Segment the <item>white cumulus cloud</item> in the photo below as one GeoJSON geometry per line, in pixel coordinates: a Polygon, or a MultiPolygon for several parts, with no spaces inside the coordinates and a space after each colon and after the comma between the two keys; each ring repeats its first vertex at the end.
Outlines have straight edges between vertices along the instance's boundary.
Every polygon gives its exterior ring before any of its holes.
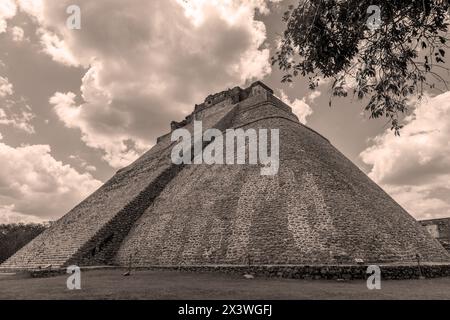
{"type": "Polygon", "coordinates": [[[29,109],[18,112],[10,112],[10,108],[0,108],[0,125],[9,125],[20,130],[22,130],[30,134],[35,133],[35,130],[31,122],[35,117],[35,116],[29,109]]]}
{"type": "Polygon", "coordinates": [[[31,107],[25,103],[24,103],[23,99],[15,100],[11,99],[14,92],[13,86],[8,79],[0,76],[0,125],[8,125],[31,134],[35,132],[31,121],[36,117],[32,112],[31,107]]]}
{"type": "Polygon", "coordinates": [[[292,107],[292,112],[298,117],[300,122],[304,124],[308,123],[306,118],[313,113],[313,112],[312,108],[306,103],[306,99],[305,98],[299,99],[295,99],[291,101],[287,95],[283,90],[279,90],[280,92],[280,99],[285,103],[292,107]]]}
{"type": "Polygon", "coordinates": [[[181,119],[209,94],[264,77],[272,71],[269,61],[270,51],[264,44],[266,37],[265,24],[255,19],[255,12],[268,13],[267,1],[259,0],[188,1],[162,0],[149,1],[143,0],[123,0],[76,1],[81,10],[82,30],[71,30],[66,27],[66,7],[73,3],[68,0],[44,0],[32,2],[19,0],[20,8],[34,17],[40,24],[39,33],[43,50],[56,61],[71,66],[84,66],[88,69],[81,86],[82,97],[76,97],[71,93],[57,92],[51,99],[58,117],[67,127],[79,130],[85,143],[104,152],[104,158],[113,168],[126,165],[154,143],[156,136],[169,129],[169,121],[181,119]]]}
{"type": "Polygon", "coordinates": [[[24,31],[21,27],[15,26],[12,29],[11,27],[11,32],[12,40],[16,42],[20,42],[24,40],[24,31]]]}
{"type": "Polygon", "coordinates": [[[46,221],[47,220],[34,216],[26,215],[15,211],[15,206],[16,205],[13,204],[9,205],[0,205],[0,224],[26,223],[41,223],[46,221]]]}
{"type": "Polygon", "coordinates": [[[374,139],[373,144],[361,153],[362,160],[371,166],[370,177],[377,182],[413,215],[417,218],[426,218],[450,216],[450,102],[450,91],[437,96],[425,98],[416,108],[411,116],[407,117],[405,126],[401,132],[401,137],[397,137],[389,130],[374,139]]]}
{"type": "Polygon", "coordinates": [[[13,85],[9,82],[8,78],[2,77],[0,75],[0,98],[3,98],[9,95],[12,95],[14,91],[13,90],[13,85]]]}
{"type": "Polygon", "coordinates": [[[101,182],[95,179],[88,173],[80,173],[70,166],[54,159],[49,145],[35,145],[21,146],[15,148],[0,142],[0,222],[35,222],[55,219],[61,216],[101,185],[101,182]]]}
{"type": "Polygon", "coordinates": [[[16,12],[17,12],[17,8],[16,4],[14,0],[1,0],[0,3],[0,34],[6,32],[7,28],[7,20],[10,19],[15,16],[16,12]]]}

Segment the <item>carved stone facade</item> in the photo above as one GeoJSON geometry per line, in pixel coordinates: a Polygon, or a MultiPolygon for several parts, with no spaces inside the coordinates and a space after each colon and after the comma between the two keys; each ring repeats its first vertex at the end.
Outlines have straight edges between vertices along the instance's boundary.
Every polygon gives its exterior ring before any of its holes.
{"type": "Polygon", "coordinates": [[[449,218],[435,219],[425,220],[419,221],[424,227],[431,235],[432,237],[436,239],[450,252],[450,216],[449,218]]]}

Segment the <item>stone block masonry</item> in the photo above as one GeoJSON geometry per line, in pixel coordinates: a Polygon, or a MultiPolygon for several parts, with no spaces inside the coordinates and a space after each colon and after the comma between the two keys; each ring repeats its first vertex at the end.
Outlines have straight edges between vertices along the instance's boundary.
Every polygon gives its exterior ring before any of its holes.
{"type": "MultiPolygon", "coordinates": [[[[138,217],[150,206],[156,196],[162,191],[165,186],[183,167],[171,164],[170,154],[173,143],[166,136],[158,144],[129,166],[118,171],[116,175],[85,200],[56,222],[47,230],[19,251],[0,266],[4,269],[34,269],[48,267],[57,268],[69,264],[88,265],[111,264],[116,251],[121,242],[138,217]]],[[[196,117],[202,119],[205,127],[227,127],[234,111],[231,105],[224,104],[216,109],[204,110],[197,112],[196,117]]],[[[187,129],[192,130],[191,125],[187,124],[187,129]]]]}
{"type": "Polygon", "coordinates": [[[242,265],[299,277],[323,269],[333,275],[336,266],[350,266],[361,260],[366,264],[400,264],[415,267],[417,254],[422,262],[435,265],[450,265],[450,255],[428,232],[379,187],[317,132],[301,124],[288,106],[275,97],[270,89],[259,81],[244,90],[238,87],[210,96],[181,122],[171,123],[172,130],[181,127],[193,131],[192,120],[201,120],[204,128],[216,128],[223,131],[229,128],[280,129],[280,169],[276,176],[260,176],[260,165],[173,165],[170,158],[172,145],[170,133],[159,137],[156,145],[131,165],[121,170],[103,186],[3,264],[0,268],[19,269],[46,267],[50,265],[56,268],[72,264],[83,266],[104,265],[151,267],[209,268],[217,265],[234,270],[242,265]],[[309,270],[305,265],[327,267],[309,270]]]}

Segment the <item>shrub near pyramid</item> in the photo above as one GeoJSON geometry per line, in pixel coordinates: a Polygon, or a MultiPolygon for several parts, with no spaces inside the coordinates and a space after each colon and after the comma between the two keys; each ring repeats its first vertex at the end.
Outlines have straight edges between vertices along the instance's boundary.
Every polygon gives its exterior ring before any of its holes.
{"type": "Polygon", "coordinates": [[[300,123],[289,107],[274,96],[272,90],[259,81],[245,89],[235,88],[208,96],[204,103],[195,106],[194,112],[181,122],[171,122],[172,130],[183,128],[193,132],[194,121],[202,121],[203,129],[216,128],[222,131],[234,128],[279,130],[279,170],[275,175],[261,175],[261,166],[257,164],[210,165],[206,164],[174,164],[170,154],[177,141],[172,142],[171,133],[159,137],[156,145],[132,164],[118,172],[100,188],[4,263],[1,268],[18,269],[35,268],[47,266],[60,267],[70,265],[129,265],[142,267],[161,266],[254,265],[329,265],[355,264],[361,260],[367,263],[392,263],[415,264],[419,255],[422,262],[435,263],[450,263],[450,257],[446,250],[422,228],[420,224],[321,135],[300,123]]]}

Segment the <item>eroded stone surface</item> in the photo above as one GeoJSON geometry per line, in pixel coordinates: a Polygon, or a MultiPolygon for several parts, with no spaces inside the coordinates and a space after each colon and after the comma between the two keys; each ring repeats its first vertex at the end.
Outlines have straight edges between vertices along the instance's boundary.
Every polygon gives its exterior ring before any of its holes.
{"type": "Polygon", "coordinates": [[[169,134],[159,137],[156,145],[131,165],[121,170],[103,186],[3,264],[1,268],[34,268],[46,266],[113,264],[138,266],[241,265],[320,265],[355,264],[355,259],[361,259],[366,263],[415,263],[417,253],[424,262],[450,262],[450,255],[411,216],[323,137],[300,123],[289,107],[276,98],[270,91],[257,83],[244,90],[235,88],[210,97],[182,122],[172,124],[172,130],[181,127],[193,131],[192,120],[202,120],[204,129],[214,127],[223,131],[228,128],[280,129],[280,170],[275,176],[261,176],[259,165],[173,165],[169,156],[173,146],[169,134]]]}

